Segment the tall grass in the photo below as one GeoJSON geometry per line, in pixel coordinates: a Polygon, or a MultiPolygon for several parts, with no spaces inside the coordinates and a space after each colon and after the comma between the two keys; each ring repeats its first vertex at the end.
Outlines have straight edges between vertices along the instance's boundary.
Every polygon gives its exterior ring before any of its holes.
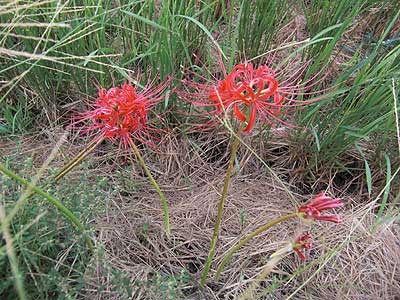
{"type": "MultiPolygon", "coordinates": [[[[394,50],[397,42],[395,32],[388,35],[397,17],[380,2],[356,0],[351,6],[344,1],[316,1],[311,3],[300,1],[294,6],[285,1],[259,1],[251,2],[231,1],[199,2],[191,0],[185,3],[177,1],[125,1],[120,3],[86,0],[68,2],[62,4],[52,1],[41,1],[4,6],[0,15],[0,40],[2,69],[0,75],[2,82],[0,100],[3,120],[0,126],[0,131],[6,133],[22,132],[32,126],[32,111],[40,111],[48,120],[57,121],[62,106],[78,102],[96,93],[96,83],[108,87],[114,82],[135,79],[138,73],[151,76],[160,75],[161,79],[169,74],[180,78],[182,68],[202,68],[216,63],[215,49],[219,48],[231,65],[244,57],[251,58],[279,45],[275,44],[280,31],[299,13],[304,13],[307,30],[310,37],[316,36],[331,26],[336,28],[322,36],[330,38],[323,42],[315,43],[304,51],[307,60],[312,60],[309,75],[342,52],[351,48],[353,57],[336,77],[337,91],[344,93],[331,97],[332,101],[340,101],[341,105],[331,106],[332,102],[326,101],[302,112],[299,118],[316,130],[319,147],[316,152],[319,160],[332,160],[357,139],[384,130],[391,131],[393,123],[390,119],[387,100],[391,89],[378,86],[391,75],[396,81],[399,75],[396,71],[398,51],[394,50]],[[344,33],[361,18],[367,15],[374,8],[377,22],[384,17],[387,22],[387,32],[377,41],[370,40],[369,46],[362,42],[354,49],[339,41],[344,33]],[[376,119],[376,113],[381,110],[375,105],[380,105],[388,118],[382,117],[371,126],[360,125],[376,119]],[[335,130],[331,130],[331,125],[337,115],[343,116],[335,130]],[[327,111],[321,119],[320,110],[327,111]],[[331,149],[328,156],[325,149],[331,149]]],[[[382,143],[387,144],[388,134],[384,134],[382,143]]],[[[387,6],[394,5],[392,1],[386,1],[387,6]]],[[[363,32],[364,37],[374,32],[363,32]]],[[[172,103],[166,101],[165,108],[172,103]]]]}
{"type": "MultiPolygon", "coordinates": [[[[387,25],[376,41],[370,41],[366,43],[362,43],[354,50],[352,56],[338,75],[333,83],[335,90],[324,100],[299,112],[298,116],[303,124],[311,130],[308,136],[313,140],[309,152],[312,157],[309,167],[313,169],[325,164],[334,163],[345,168],[342,155],[348,150],[355,147],[359,143],[366,145],[371,149],[375,149],[375,154],[370,159],[378,161],[377,166],[385,153],[394,158],[398,155],[392,146],[396,141],[396,125],[392,91],[392,81],[398,82],[400,78],[399,65],[400,45],[392,41],[389,35],[396,36],[400,31],[392,32],[393,27],[399,16],[399,12],[393,12],[387,19],[387,25]]],[[[346,44],[337,41],[336,47],[345,48],[346,44]]],[[[307,140],[306,135],[300,134],[299,140],[307,140]]]]}
{"type": "Polygon", "coordinates": [[[210,32],[219,25],[213,14],[217,3],[195,5],[195,1],[184,2],[170,1],[163,1],[161,5],[151,1],[132,1],[117,3],[110,1],[102,2],[87,0],[82,2],[72,1],[62,4],[52,1],[40,1],[27,5],[5,7],[0,16],[0,20],[4,25],[1,29],[0,51],[3,68],[0,72],[0,77],[4,82],[0,102],[16,98],[8,94],[21,90],[30,92],[27,96],[34,99],[45,111],[49,117],[53,117],[51,111],[61,105],[69,103],[69,90],[78,93],[73,100],[86,97],[79,93],[92,94],[96,92],[95,83],[108,87],[113,82],[135,79],[138,73],[154,76],[158,73],[162,79],[168,75],[179,75],[181,68],[192,64],[194,59],[203,61],[207,59],[207,48],[198,46],[204,44],[207,37],[212,37],[210,32]],[[213,24],[210,29],[202,24],[213,24]]]}

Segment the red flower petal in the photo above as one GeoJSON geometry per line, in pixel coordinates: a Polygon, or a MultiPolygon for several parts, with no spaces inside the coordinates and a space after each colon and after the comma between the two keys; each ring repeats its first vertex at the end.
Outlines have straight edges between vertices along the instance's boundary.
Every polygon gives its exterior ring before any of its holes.
{"type": "Polygon", "coordinates": [[[343,206],[343,202],[339,198],[333,199],[325,194],[326,193],[322,193],[308,203],[299,207],[298,212],[300,213],[304,213],[304,219],[313,219],[333,222],[338,223],[342,222],[342,220],[339,216],[335,215],[321,215],[321,211],[339,207],[343,206]]]}
{"type": "Polygon", "coordinates": [[[244,130],[244,132],[247,132],[251,131],[251,130],[254,126],[256,118],[256,108],[254,105],[251,109],[247,126],[246,127],[244,130]]]}
{"type": "Polygon", "coordinates": [[[301,234],[301,235],[297,237],[292,245],[292,249],[296,252],[301,260],[305,260],[306,259],[305,255],[300,251],[303,249],[310,249],[312,246],[313,245],[309,242],[307,241],[312,238],[311,234],[307,233],[303,234],[301,234]]]}
{"type": "MultiPolygon", "coordinates": [[[[277,72],[276,72],[266,65],[262,65],[255,69],[251,63],[239,64],[233,67],[230,73],[227,73],[223,67],[223,63],[220,59],[220,66],[222,67],[223,79],[210,80],[203,76],[198,76],[200,80],[182,80],[185,90],[183,91],[178,91],[178,95],[181,99],[199,107],[212,107],[215,109],[204,111],[203,116],[208,117],[212,120],[205,124],[219,124],[214,120],[223,118],[232,114],[224,114],[233,108],[233,116],[241,122],[248,122],[245,131],[250,132],[255,124],[257,117],[262,121],[270,123],[277,122],[289,125],[281,119],[276,116],[281,113],[282,108],[294,107],[316,102],[322,98],[320,97],[304,100],[297,100],[295,96],[302,95],[315,95],[320,94],[326,90],[311,92],[311,88],[316,86],[320,72],[313,76],[305,82],[298,84],[301,79],[302,74],[306,72],[308,64],[302,64],[293,72],[289,73],[289,68],[285,67],[277,72]],[[250,114],[248,121],[245,117],[247,113],[250,114]],[[249,112],[244,111],[245,108],[250,110],[249,112]]],[[[190,71],[190,79],[196,74],[190,71]]],[[[204,128],[204,124],[199,126],[204,128]]],[[[289,64],[293,65],[293,61],[289,64]]]]}
{"type": "Polygon", "coordinates": [[[238,107],[236,103],[234,105],[234,113],[237,118],[241,121],[244,122],[246,121],[246,117],[245,116],[238,107]]]}

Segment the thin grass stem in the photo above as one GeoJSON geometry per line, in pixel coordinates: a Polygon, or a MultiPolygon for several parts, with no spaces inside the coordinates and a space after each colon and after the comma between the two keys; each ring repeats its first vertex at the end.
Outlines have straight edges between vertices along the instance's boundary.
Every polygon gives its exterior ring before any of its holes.
{"type": "Polygon", "coordinates": [[[249,299],[247,300],[257,299],[255,292],[259,284],[271,273],[274,268],[281,260],[287,253],[287,252],[283,254],[279,254],[282,250],[288,250],[288,248],[279,250],[270,256],[270,258],[266,265],[264,267],[261,273],[239,297],[239,300],[244,300],[249,299]]]}
{"type": "Polygon", "coordinates": [[[129,143],[133,150],[141,165],[149,179],[151,183],[156,190],[160,197],[161,198],[164,216],[165,229],[168,237],[170,236],[170,226],[169,217],[168,206],[166,198],[164,194],[161,190],[159,186],[148,168],[139,150],[135,144],[131,139],[129,139],[129,143]]]}
{"type": "Polygon", "coordinates": [[[400,128],[398,110],[398,104],[397,106],[398,99],[397,97],[395,80],[396,79],[392,78],[392,88],[394,103],[394,108],[395,120],[397,133],[397,137],[399,156],[400,154],[400,128]]]}
{"type": "Polygon", "coordinates": [[[7,255],[9,260],[12,273],[13,273],[15,286],[18,296],[20,300],[24,300],[28,299],[25,291],[21,274],[18,268],[18,262],[13,245],[13,240],[9,231],[9,224],[6,219],[5,210],[3,206],[0,206],[0,213],[1,229],[4,240],[6,245],[5,244],[7,255]]]}
{"type": "Polygon", "coordinates": [[[79,153],[61,169],[57,175],[55,176],[54,181],[57,182],[63,177],[77,165],[93,151],[104,139],[104,137],[102,137],[98,139],[89,144],[88,146],[79,153]]]}

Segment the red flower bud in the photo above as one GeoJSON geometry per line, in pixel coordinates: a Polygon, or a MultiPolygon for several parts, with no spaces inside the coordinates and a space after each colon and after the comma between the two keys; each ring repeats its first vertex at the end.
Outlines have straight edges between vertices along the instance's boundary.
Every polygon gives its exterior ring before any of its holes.
{"type": "Polygon", "coordinates": [[[311,234],[307,233],[305,234],[303,234],[297,237],[292,245],[292,249],[296,252],[301,260],[305,260],[306,258],[304,254],[303,254],[301,250],[304,249],[311,249],[312,247],[312,243],[307,241],[312,238],[311,234]]]}
{"type": "Polygon", "coordinates": [[[343,203],[340,198],[333,199],[325,194],[326,193],[322,193],[318,195],[318,196],[308,203],[304,205],[299,207],[298,212],[300,213],[304,213],[304,219],[313,219],[317,220],[328,221],[338,223],[343,222],[339,215],[321,215],[321,211],[327,210],[329,209],[341,207],[343,203]]]}

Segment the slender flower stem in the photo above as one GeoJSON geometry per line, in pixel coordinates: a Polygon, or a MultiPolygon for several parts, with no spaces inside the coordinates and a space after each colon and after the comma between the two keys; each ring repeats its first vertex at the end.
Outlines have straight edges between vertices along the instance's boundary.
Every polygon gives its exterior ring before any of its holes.
{"type": "Polygon", "coordinates": [[[139,150],[135,144],[131,139],[129,139],[129,143],[133,150],[141,165],[149,179],[151,183],[158,193],[161,199],[162,203],[163,210],[164,216],[164,220],[166,232],[168,237],[170,236],[170,226],[169,217],[168,206],[165,195],[164,195],[156,181],[152,175],[139,151],[139,150]]]}
{"type": "Polygon", "coordinates": [[[90,143],[85,149],[84,149],[65,165],[54,178],[55,182],[57,182],[63,177],[73,168],[77,165],[99,145],[104,139],[104,137],[102,137],[90,143]]]}
{"type": "Polygon", "coordinates": [[[232,248],[224,258],[220,264],[217,270],[216,275],[216,280],[218,280],[219,276],[227,262],[232,258],[233,254],[249,241],[254,237],[263,232],[269,229],[277,224],[292,218],[299,217],[303,214],[301,213],[291,213],[293,214],[286,215],[276,219],[260,227],[254,231],[252,232],[232,248]]]}
{"type": "Polygon", "coordinates": [[[221,224],[224,205],[226,199],[232,171],[237,151],[239,147],[240,137],[244,127],[244,123],[241,123],[238,130],[234,141],[232,147],[228,166],[220,201],[219,203],[218,210],[213,233],[209,254],[205,264],[203,272],[201,276],[200,285],[202,287],[204,287],[206,279],[212,263],[215,253],[216,245],[218,240],[220,227],[221,224]]]}
{"type": "Polygon", "coordinates": [[[52,204],[65,216],[83,233],[86,242],[89,248],[93,253],[94,247],[92,242],[88,235],[85,232],[85,228],[76,216],[67,208],[59,201],[36,186],[9,170],[0,163],[0,171],[2,172],[11,178],[22,184],[26,186],[52,204]]]}

